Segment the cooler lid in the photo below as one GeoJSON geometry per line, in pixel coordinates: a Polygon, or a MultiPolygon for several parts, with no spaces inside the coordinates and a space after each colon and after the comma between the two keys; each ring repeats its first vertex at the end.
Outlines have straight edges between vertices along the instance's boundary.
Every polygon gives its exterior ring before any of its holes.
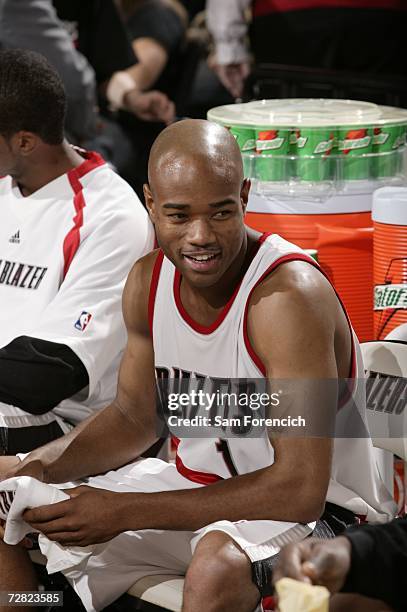
{"type": "Polygon", "coordinates": [[[382,187],[374,192],[373,197],[372,216],[373,220],[381,223],[395,225],[407,225],[407,187],[387,186],[389,187],[382,187]]]}
{"type": "Polygon", "coordinates": [[[324,99],[310,99],[294,98],[285,99],[259,100],[243,104],[227,105],[213,108],[208,113],[208,119],[227,126],[236,125],[252,127],[261,127],[272,126],[292,128],[304,126],[317,128],[341,126],[368,125],[407,124],[407,110],[393,107],[381,106],[369,102],[350,100],[324,99]]]}

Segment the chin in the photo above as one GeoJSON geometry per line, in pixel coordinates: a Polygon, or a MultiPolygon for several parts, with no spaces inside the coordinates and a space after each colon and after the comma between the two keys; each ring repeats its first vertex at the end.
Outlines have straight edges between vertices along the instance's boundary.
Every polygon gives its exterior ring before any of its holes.
{"type": "Polygon", "coordinates": [[[222,276],[222,273],[210,274],[190,273],[189,271],[185,273],[180,270],[182,275],[187,281],[190,286],[197,288],[207,288],[211,287],[217,283],[222,276]]]}

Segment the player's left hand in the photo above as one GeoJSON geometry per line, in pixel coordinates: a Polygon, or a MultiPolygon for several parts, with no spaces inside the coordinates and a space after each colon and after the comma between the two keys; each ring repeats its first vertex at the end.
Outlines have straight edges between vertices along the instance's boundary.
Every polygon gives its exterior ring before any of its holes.
{"type": "Polygon", "coordinates": [[[24,520],[51,540],[66,546],[85,546],[109,541],[126,529],[120,527],[118,507],[120,498],[120,494],[105,490],[86,486],[82,486],[64,491],[72,498],[58,503],[27,510],[23,513],[24,520]]]}

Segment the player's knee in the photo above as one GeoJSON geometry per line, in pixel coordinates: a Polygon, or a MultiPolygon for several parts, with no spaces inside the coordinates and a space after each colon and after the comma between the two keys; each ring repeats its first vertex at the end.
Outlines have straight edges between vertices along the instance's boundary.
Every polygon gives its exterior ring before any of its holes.
{"type": "Polygon", "coordinates": [[[184,590],[184,601],[192,600],[205,604],[205,610],[212,612],[227,609],[228,606],[232,606],[238,601],[242,602],[242,594],[250,595],[252,600],[256,598],[256,588],[251,581],[251,570],[250,561],[242,550],[224,532],[211,532],[201,539],[195,551],[193,559],[186,576],[184,590]]]}

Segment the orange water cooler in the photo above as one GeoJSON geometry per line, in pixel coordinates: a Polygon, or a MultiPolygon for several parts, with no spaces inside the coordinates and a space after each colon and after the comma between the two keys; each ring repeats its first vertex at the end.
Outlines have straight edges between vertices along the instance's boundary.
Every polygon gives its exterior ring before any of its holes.
{"type": "Polygon", "coordinates": [[[398,329],[405,329],[407,322],[407,187],[384,187],[377,190],[374,195],[372,216],[374,224],[374,264],[373,268],[374,280],[374,331],[376,339],[383,339],[387,336],[393,337],[398,329]]]}
{"type": "Polygon", "coordinates": [[[365,192],[351,192],[352,185],[346,186],[341,194],[336,194],[323,201],[302,201],[300,197],[280,201],[277,197],[256,193],[256,182],[254,182],[254,190],[250,198],[246,218],[246,224],[260,231],[271,231],[304,248],[316,248],[318,252],[318,261],[334,285],[345,305],[360,341],[372,340],[373,335],[372,289],[373,283],[373,232],[371,216],[372,188],[370,183],[366,183],[365,192]]]}

